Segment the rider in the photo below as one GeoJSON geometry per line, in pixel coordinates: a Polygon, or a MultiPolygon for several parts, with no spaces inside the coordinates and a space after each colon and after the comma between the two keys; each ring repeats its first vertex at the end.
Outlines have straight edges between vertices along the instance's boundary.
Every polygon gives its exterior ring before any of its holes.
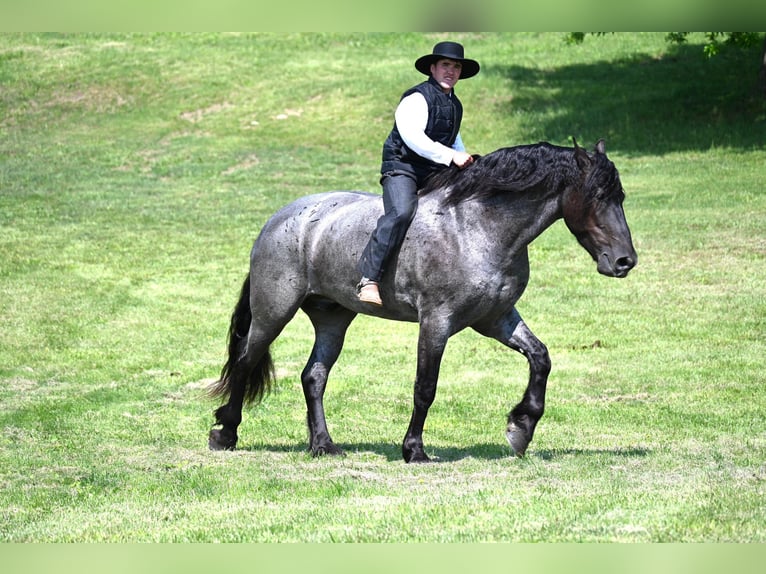
{"type": "Polygon", "coordinates": [[[382,306],[378,284],[393,256],[399,248],[417,208],[417,192],[430,175],[453,164],[463,169],[472,163],[473,158],[465,149],[459,131],[462,115],[462,106],[453,89],[458,80],[472,77],[480,71],[480,63],[464,57],[463,47],[460,43],[446,41],[435,44],[432,53],[416,59],[415,68],[429,79],[405,91],[395,113],[395,124],[383,146],[381,172],[381,183],[383,190],[384,215],[380,217],[359,262],[362,278],[357,287],[360,301],[382,306]]]}

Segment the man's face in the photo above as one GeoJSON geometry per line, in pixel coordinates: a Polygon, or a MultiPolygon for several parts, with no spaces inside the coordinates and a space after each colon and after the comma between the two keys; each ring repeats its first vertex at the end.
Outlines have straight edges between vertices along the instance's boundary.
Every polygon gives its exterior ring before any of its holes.
{"type": "Polygon", "coordinates": [[[440,86],[445,93],[449,92],[459,80],[462,69],[462,64],[458,61],[450,59],[441,59],[431,65],[430,70],[432,76],[440,86]]]}

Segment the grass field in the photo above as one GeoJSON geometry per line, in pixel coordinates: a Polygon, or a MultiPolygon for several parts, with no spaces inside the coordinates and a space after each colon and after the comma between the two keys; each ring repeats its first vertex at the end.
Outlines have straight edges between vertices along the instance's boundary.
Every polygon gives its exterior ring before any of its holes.
{"type": "Polygon", "coordinates": [[[625,208],[640,261],[625,281],[603,278],[561,222],[535,241],[530,252],[532,278],[518,309],[550,350],[553,364],[545,413],[525,459],[513,458],[503,436],[506,412],[520,399],[527,378],[526,360],[471,332],[451,339],[424,438],[436,465],[405,466],[399,450],[411,410],[417,326],[357,318],[327,390],[326,405],[330,430],[348,457],[312,459],[306,452],[305,407],[298,377],[313,341],[306,317],[298,315],[272,348],[280,380],[278,390],[244,416],[238,452],[208,452],[207,437],[216,404],[203,396],[223,363],[229,317],[247,268],[250,244],[269,215],[290,200],[315,191],[350,188],[378,192],[379,152],[400,93],[420,79],[411,64],[443,36],[418,34],[0,35],[0,542],[168,541],[475,542],[479,541],[766,542],[766,192],[766,103],[753,95],[759,55],[757,48],[704,59],[699,38],[680,48],[653,34],[612,34],[569,47],[561,34],[460,34],[455,36],[483,66],[481,75],[457,85],[466,110],[462,137],[472,153],[541,140],[589,145],[604,137],[627,192],[625,208]]]}

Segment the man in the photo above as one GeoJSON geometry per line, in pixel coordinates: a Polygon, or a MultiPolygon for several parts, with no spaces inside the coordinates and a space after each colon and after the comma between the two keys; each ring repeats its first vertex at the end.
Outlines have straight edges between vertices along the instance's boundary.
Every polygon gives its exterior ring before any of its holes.
{"type": "Polygon", "coordinates": [[[382,306],[378,285],[392,258],[400,247],[417,207],[417,193],[431,174],[454,164],[462,169],[471,164],[474,158],[466,151],[459,133],[462,116],[462,105],[454,92],[454,87],[460,78],[468,79],[480,71],[480,63],[464,57],[463,45],[446,41],[435,44],[431,54],[420,57],[415,63],[416,69],[430,78],[404,92],[395,113],[395,124],[383,146],[381,172],[381,183],[383,190],[384,215],[380,217],[359,262],[362,278],[357,287],[360,301],[382,306]]]}

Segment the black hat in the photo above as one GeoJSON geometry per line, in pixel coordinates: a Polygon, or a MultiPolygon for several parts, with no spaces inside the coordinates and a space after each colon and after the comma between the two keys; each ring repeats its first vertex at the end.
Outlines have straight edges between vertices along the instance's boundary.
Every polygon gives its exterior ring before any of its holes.
{"type": "Polygon", "coordinates": [[[422,73],[430,76],[430,69],[431,65],[440,59],[446,58],[458,61],[462,63],[461,79],[466,79],[474,76],[480,71],[480,66],[478,62],[474,60],[464,58],[464,50],[460,43],[446,41],[438,43],[434,46],[432,54],[425,55],[416,60],[415,65],[416,69],[422,73]]]}

